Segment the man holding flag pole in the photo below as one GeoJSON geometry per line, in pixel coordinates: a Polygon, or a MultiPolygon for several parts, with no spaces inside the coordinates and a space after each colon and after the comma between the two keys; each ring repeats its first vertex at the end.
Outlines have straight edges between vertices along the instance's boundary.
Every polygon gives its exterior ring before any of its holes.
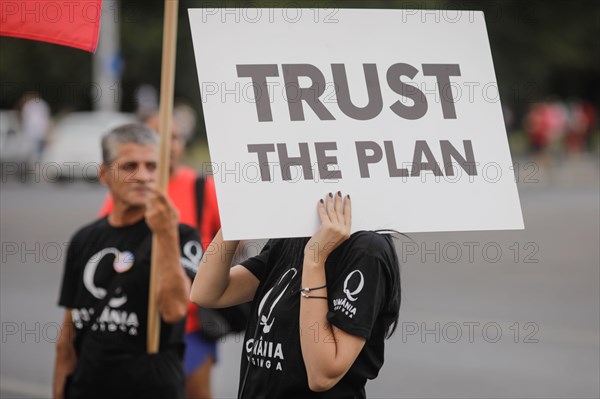
{"type": "Polygon", "coordinates": [[[177,224],[177,212],[167,196],[156,188],[157,137],[154,131],[142,125],[131,124],[115,128],[102,139],[103,161],[100,174],[101,181],[109,187],[114,203],[114,209],[108,216],[99,219],[79,230],[72,239],[67,256],[59,304],[66,308],[62,332],[57,343],[54,391],[54,398],[184,398],[184,376],[182,363],[184,326],[190,282],[201,254],[201,248],[195,228],[177,224]],[[150,318],[147,312],[150,296],[155,298],[155,309],[159,312],[160,336],[146,328],[150,318]],[[151,258],[156,260],[156,287],[149,287],[151,258]],[[155,352],[147,353],[146,342],[154,336],[160,339],[155,352]]]}
{"type": "MultiPolygon", "coordinates": [[[[181,263],[192,269],[197,265],[200,248],[196,231],[177,228],[177,213],[164,193],[167,185],[171,135],[169,131],[172,115],[178,0],[165,1],[160,111],[160,139],[158,163],[153,131],[141,126],[129,125],[111,131],[103,140],[103,164],[101,168],[101,180],[108,185],[115,202],[115,210],[110,215],[80,230],[71,246],[64,277],[60,303],[67,308],[63,330],[57,345],[57,360],[55,372],[54,397],[156,397],[183,398],[184,385],[181,361],[183,329],[190,284],[178,262],[180,250],[188,258],[181,258],[181,263]],[[145,237],[152,233],[152,254],[149,260],[150,242],[145,237]],[[95,354],[85,350],[95,345],[98,350],[95,354]],[[142,304],[147,304],[147,314],[139,311],[142,304]],[[123,233],[131,229],[138,229],[133,235],[123,233]],[[145,339],[145,352],[140,345],[140,339],[145,339]],[[87,374],[82,371],[83,364],[89,366],[87,374]],[[103,266],[111,261],[113,270],[103,266]],[[128,285],[135,294],[125,292],[128,285]],[[64,387],[69,381],[77,386],[64,387]]],[[[86,0],[81,2],[53,1],[51,11],[45,1],[3,3],[0,12],[0,35],[48,42],[96,52],[102,5],[102,0],[86,0]],[[38,18],[42,14],[53,18],[38,18]]]]}

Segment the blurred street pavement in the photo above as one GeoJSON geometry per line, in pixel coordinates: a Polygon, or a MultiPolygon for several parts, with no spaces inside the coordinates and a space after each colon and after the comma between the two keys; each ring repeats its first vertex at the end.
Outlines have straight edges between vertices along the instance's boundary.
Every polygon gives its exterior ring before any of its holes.
{"type": "MultiPolygon", "coordinates": [[[[397,333],[387,342],[385,363],[378,379],[366,385],[369,398],[599,398],[600,393],[600,178],[598,158],[596,154],[571,158],[553,159],[549,168],[539,170],[526,159],[516,160],[523,169],[519,177],[519,189],[526,229],[521,231],[413,234],[401,243],[403,303],[397,333]]],[[[76,229],[94,218],[105,193],[103,186],[88,183],[60,184],[24,184],[3,181],[0,186],[0,231],[2,246],[0,273],[0,317],[2,336],[0,351],[0,398],[50,398],[54,358],[54,343],[63,311],[56,306],[67,242],[76,229]]],[[[213,383],[216,398],[235,398],[238,384],[241,337],[227,337],[220,347],[213,383]]]]}

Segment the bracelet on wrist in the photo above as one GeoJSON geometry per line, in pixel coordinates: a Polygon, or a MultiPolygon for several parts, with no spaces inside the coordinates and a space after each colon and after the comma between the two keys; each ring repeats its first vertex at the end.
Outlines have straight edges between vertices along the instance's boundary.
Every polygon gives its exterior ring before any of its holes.
{"type": "Polygon", "coordinates": [[[314,287],[313,288],[309,287],[301,288],[299,291],[302,293],[306,293],[317,290],[323,289],[327,287],[326,285],[322,285],[324,286],[314,287]]]}
{"type": "Polygon", "coordinates": [[[312,299],[313,298],[318,299],[322,299],[327,300],[328,298],[324,296],[315,296],[309,295],[303,292],[301,292],[301,296],[304,298],[312,299]]]}

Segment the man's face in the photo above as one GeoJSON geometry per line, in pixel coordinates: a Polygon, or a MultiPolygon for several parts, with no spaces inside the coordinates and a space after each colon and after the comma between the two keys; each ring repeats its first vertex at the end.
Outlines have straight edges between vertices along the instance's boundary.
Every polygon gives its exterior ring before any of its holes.
{"type": "Polygon", "coordinates": [[[156,186],[157,172],[156,168],[158,152],[157,147],[150,145],[141,145],[130,143],[117,146],[117,156],[110,166],[102,165],[100,178],[102,182],[108,186],[115,202],[120,202],[132,207],[140,207],[145,206],[150,194],[150,190],[156,186]]]}

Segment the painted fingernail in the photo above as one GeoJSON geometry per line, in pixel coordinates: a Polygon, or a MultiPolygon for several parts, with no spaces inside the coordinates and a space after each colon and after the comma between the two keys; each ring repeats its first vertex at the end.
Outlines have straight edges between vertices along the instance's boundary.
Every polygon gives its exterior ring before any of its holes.
{"type": "Polygon", "coordinates": [[[320,203],[323,204],[324,204],[324,200],[322,199],[320,199],[320,203]]]}
{"type": "Polygon", "coordinates": [[[339,197],[342,197],[341,191],[337,191],[339,192],[337,193],[339,197]]]}
{"type": "Polygon", "coordinates": [[[348,199],[350,199],[350,195],[348,193],[347,198],[348,199]]]}
{"type": "Polygon", "coordinates": [[[329,196],[331,198],[333,198],[333,195],[330,191],[329,196]]]}

